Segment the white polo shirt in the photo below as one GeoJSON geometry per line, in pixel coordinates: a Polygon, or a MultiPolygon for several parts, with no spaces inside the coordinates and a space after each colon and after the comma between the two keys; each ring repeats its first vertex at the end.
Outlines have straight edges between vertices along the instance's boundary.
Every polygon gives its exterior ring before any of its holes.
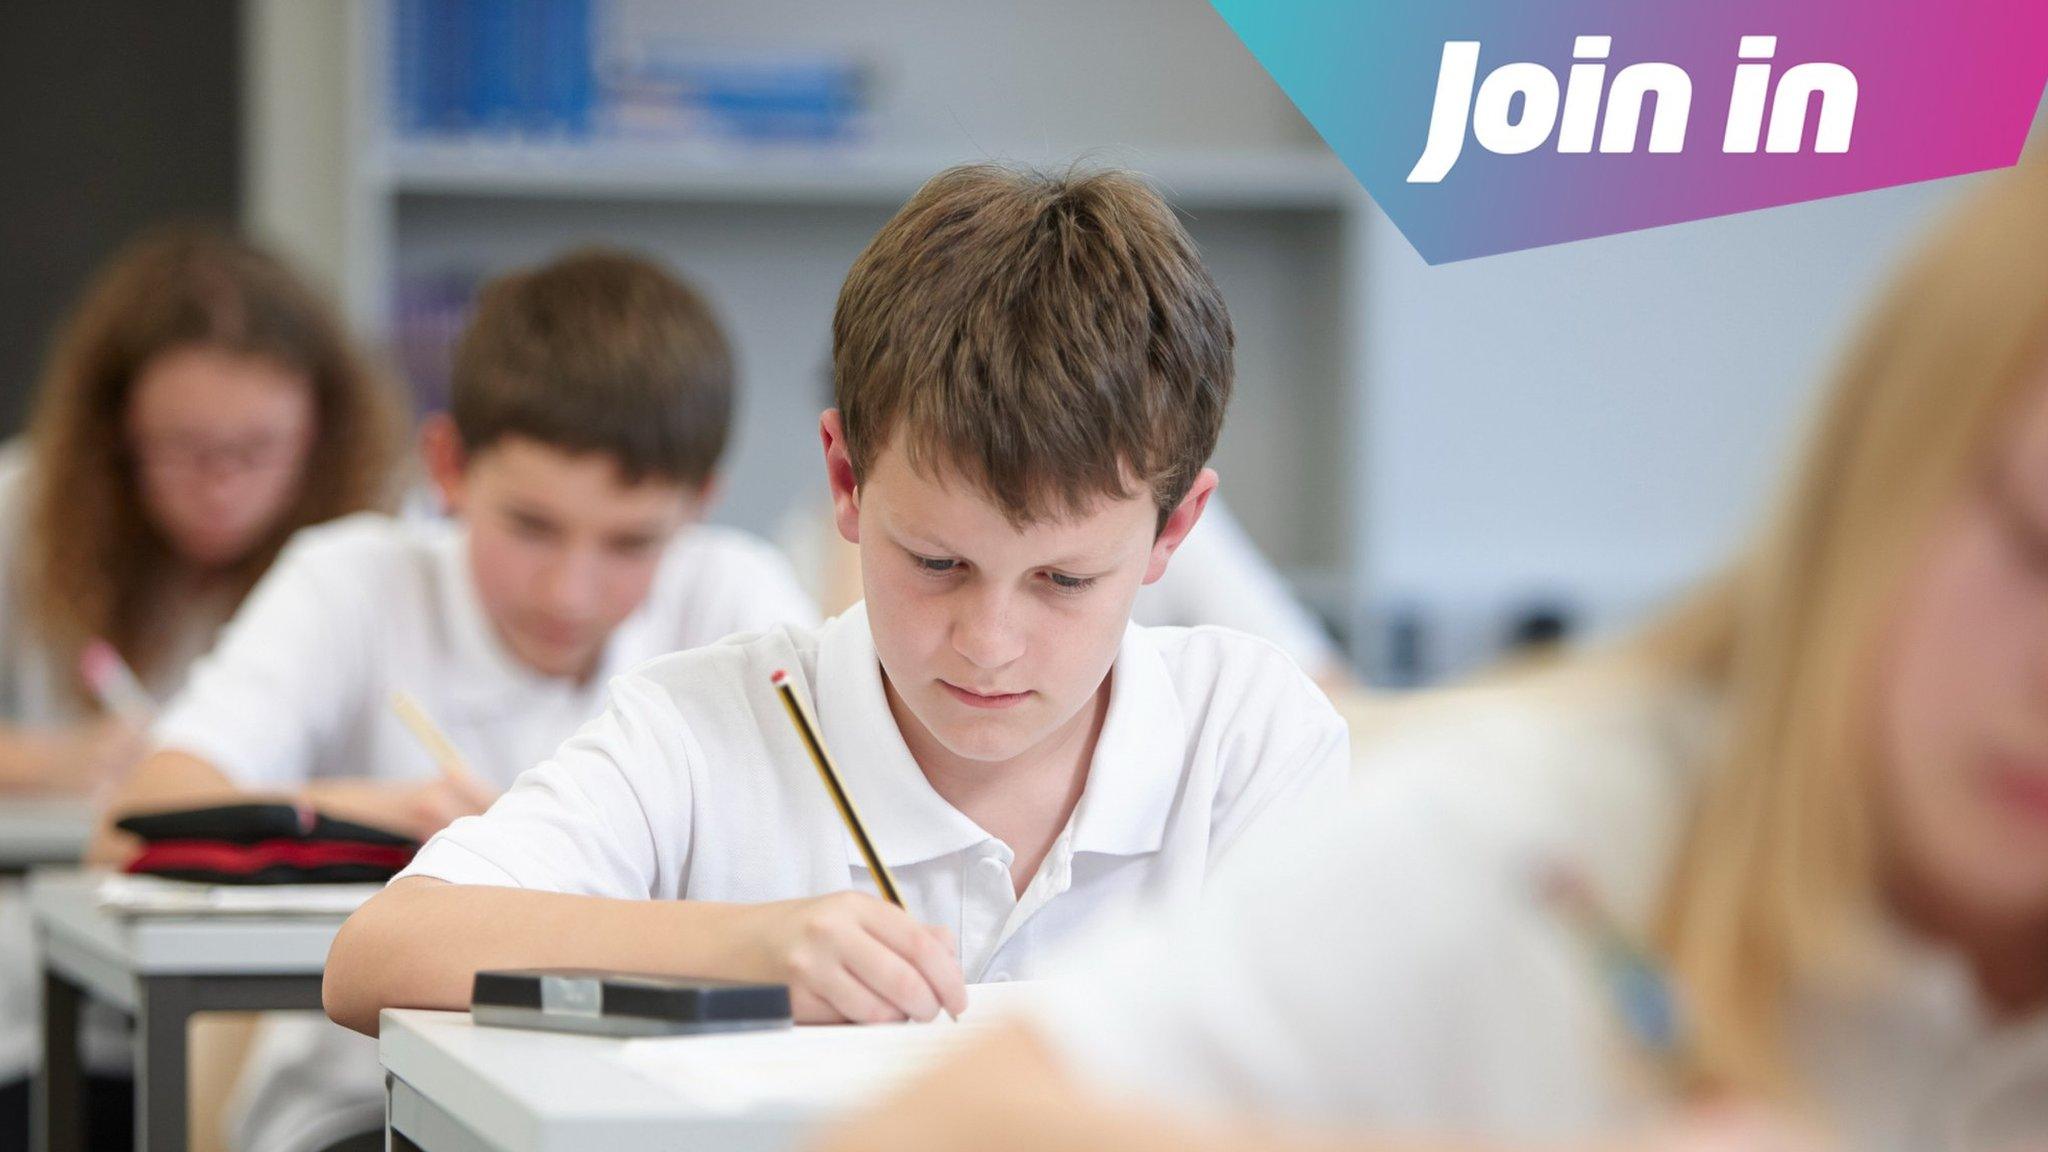
{"type": "MultiPolygon", "coordinates": [[[[601,657],[600,672],[582,683],[536,674],[507,651],[483,611],[470,572],[466,533],[459,523],[362,514],[302,532],[286,548],[152,730],[157,746],[196,755],[251,790],[292,790],[316,778],[427,779],[438,772],[427,751],[390,710],[390,693],[403,690],[417,699],[478,774],[505,787],[601,710],[606,677],[660,654],[787,622],[809,624],[817,615],[785,561],[766,544],[737,530],[703,525],[688,529],[667,548],[645,602],[614,631],[601,657]]],[[[313,1148],[374,1123],[380,1082],[374,1044],[317,1016],[268,1015],[239,1084],[231,1126],[238,1149],[313,1148]]]]}
{"type": "MultiPolygon", "coordinates": [[[[43,641],[25,598],[23,583],[31,494],[31,447],[19,437],[0,446],[0,722],[33,729],[78,724],[92,714],[86,702],[69,686],[74,674],[43,641]]],[[[40,980],[25,895],[18,880],[0,880],[0,1085],[24,1078],[32,1072],[40,1054],[40,980]]],[[[213,595],[202,601],[181,603],[168,621],[169,639],[154,666],[144,673],[145,689],[159,701],[178,690],[192,664],[213,642],[233,607],[231,598],[213,595]]],[[[128,1064],[127,1024],[118,1014],[97,1004],[87,1004],[83,1043],[88,1065],[95,1071],[124,1069],[128,1064]]]]}
{"type": "MultiPolygon", "coordinates": [[[[1534,688],[1474,692],[1367,750],[1359,795],[1314,831],[1255,847],[1203,908],[1117,926],[1071,956],[1075,979],[1047,991],[1039,1017],[1064,1062],[1099,1090],[1142,1094],[1191,1112],[1253,1112],[1366,1131],[1565,1141],[1630,1129],[1670,1105],[1630,1056],[1588,945],[1538,896],[1541,869],[1561,862],[1579,868],[1615,915],[1641,935],[1652,914],[1689,808],[1694,771],[1716,730],[1712,702],[1684,690],[1615,686],[1595,692],[1534,688]]],[[[1789,1022],[1791,1057],[1847,1147],[1878,1150],[2024,1146],[2048,1133],[2048,1012],[2020,1022],[1994,1023],[1960,958],[1891,930],[1879,944],[1885,979],[1798,992],[1789,1022]]]]}
{"type": "Polygon", "coordinates": [[[582,682],[538,674],[509,654],[485,614],[470,574],[466,533],[458,522],[406,520],[365,513],[302,532],[289,544],[152,732],[159,746],[196,755],[248,789],[288,789],[325,777],[430,778],[437,772],[430,755],[390,710],[391,693],[402,690],[417,700],[481,776],[505,786],[600,710],[607,677],[657,655],[784,622],[809,624],[817,615],[788,566],[767,544],[736,530],[708,525],[689,528],[667,549],[645,603],[617,628],[603,651],[599,673],[582,682]]]}
{"type": "Polygon", "coordinates": [[[814,630],[786,627],[663,658],[614,681],[607,709],[484,814],[456,822],[427,845],[406,872],[461,883],[524,887],[620,898],[766,902],[873,886],[860,857],[791,727],[769,678],[786,668],[814,701],[825,740],[913,916],[955,930],[970,982],[1039,976],[1047,947],[1073,937],[1085,924],[1150,901],[1188,903],[1256,821],[1285,823],[1339,795],[1349,766],[1345,726],[1320,692],[1276,646],[1226,630],[1128,627],[1111,669],[1109,708],[1077,808],[1021,897],[1011,887],[1012,850],[939,797],[911,755],[890,713],[864,604],[814,630]]]}

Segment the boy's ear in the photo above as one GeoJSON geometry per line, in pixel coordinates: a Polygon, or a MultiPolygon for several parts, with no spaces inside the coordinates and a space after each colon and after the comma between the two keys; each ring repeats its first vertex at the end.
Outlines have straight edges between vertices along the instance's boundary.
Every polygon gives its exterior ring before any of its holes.
{"type": "Polygon", "coordinates": [[[820,417],[820,433],[835,522],[840,535],[849,543],[859,544],[859,496],[840,412],[836,409],[828,409],[820,417]]]}
{"type": "Polygon", "coordinates": [[[686,511],[685,518],[688,523],[696,523],[706,519],[723,492],[723,477],[715,472],[700,485],[686,491],[686,511]]]}
{"type": "Polygon", "coordinates": [[[1153,545],[1143,583],[1155,583],[1164,573],[1171,557],[1198,522],[1219,481],[1218,475],[1213,469],[1204,467],[1198,475],[1187,493],[1168,516],[1153,545]]]}
{"type": "Polygon", "coordinates": [[[443,508],[451,515],[460,515],[464,492],[468,456],[452,418],[447,413],[435,413],[425,418],[418,429],[419,452],[428,476],[440,497],[443,508]]]}

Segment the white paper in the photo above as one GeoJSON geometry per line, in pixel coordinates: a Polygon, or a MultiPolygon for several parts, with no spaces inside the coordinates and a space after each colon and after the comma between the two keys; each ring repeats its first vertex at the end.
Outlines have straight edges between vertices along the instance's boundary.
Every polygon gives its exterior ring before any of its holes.
{"type": "Polygon", "coordinates": [[[101,880],[95,895],[102,908],[120,915],[137,916],[168,915],[298,915],[332,917],[348,915],[383,888],[382,884],[214,885],[139,875],[114,875],[101,880]]]}
{"type": "Polygon", "coordinates": [[[806,1110],[838,1110],[870,1101],[905,1083],[1011,1015],[1031,996],[1030,983],[975,985],[969,988],[970,1009],[959,1020],[887,1025],[800,1027],[786,1030],[638,1039],[623,1044],[622,1061],[638,1074],[677,1094],[693,1108],[716,1113],[743,1113],[765,1108],[790,1107],[806,1110]]]}

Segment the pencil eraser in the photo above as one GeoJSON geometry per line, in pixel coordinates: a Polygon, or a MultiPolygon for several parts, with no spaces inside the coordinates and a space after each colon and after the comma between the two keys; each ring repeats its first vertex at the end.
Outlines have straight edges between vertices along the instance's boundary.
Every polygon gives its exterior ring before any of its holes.
{"type": "Polygon", "coordinates": [[[96,639],[87,644],[80,655],[80,668],[83,679],[96,690],[102,689],[115,675],[121,661],[117,651],[107,641],[96,639]]]}
{"type": "Polygon", "coordinates": [[[787,672],[783,669],[776,669],[771,676],[771,684],[779,686],[787,679],[787,672]]]}

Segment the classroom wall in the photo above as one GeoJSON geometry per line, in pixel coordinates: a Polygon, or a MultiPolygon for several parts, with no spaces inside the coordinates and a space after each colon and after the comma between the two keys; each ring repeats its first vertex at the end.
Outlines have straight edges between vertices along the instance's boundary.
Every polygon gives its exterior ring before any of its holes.
{"type": "MultiPolygon", "coordinates": [[[[1979,178],[1962,177],[1430,268],[1377,211],[1368,238],[1369,288],[1362,342],[1368,393],[1355,434],[1364,449],[1357,467],[1361,583],[1369,667],[1386,668],[1390,628],[1403,617],[1421,621],[1426,673],[1467,669],[1491,652],[1519,609],[1539,602],[1571,607],[1595,634],[1639,620],[1716,568],[1767,510],[1834,362],[1873,295],[1922,235],[1979,178]]],[[[2031,133],[2030,156],[2048,146],[2048,102],[2031,133]]]]}
{"type": "Polygon", "coordinates": [[[1366,581],[1378,619],[1420,611],[1433,663],[1462,667],[1483,653],[1523,606],[1547,601],[1576,611],[1597,631],[1634,620],[1713,568],[1740,542],[1774,491],[1827,373],[1872,291],[1927,225],[1967,187],[1968,179],[1907,187],[1429,269],[1381,216],[1376,222],[1367,328],[1369,395],[1365,442],[1366,581]]]}
{"type": "Polygon", "coordinates": [[[115,4],[95,6],[89,16],[66,4],[13,3],[0,6],[0,231],[0,425],[0,437],[18,430],[52,333],[96,267],[135,231],[167,218],[200,218],[232,225],[237,216],[242,108],[237,4],[115,4]]]}

